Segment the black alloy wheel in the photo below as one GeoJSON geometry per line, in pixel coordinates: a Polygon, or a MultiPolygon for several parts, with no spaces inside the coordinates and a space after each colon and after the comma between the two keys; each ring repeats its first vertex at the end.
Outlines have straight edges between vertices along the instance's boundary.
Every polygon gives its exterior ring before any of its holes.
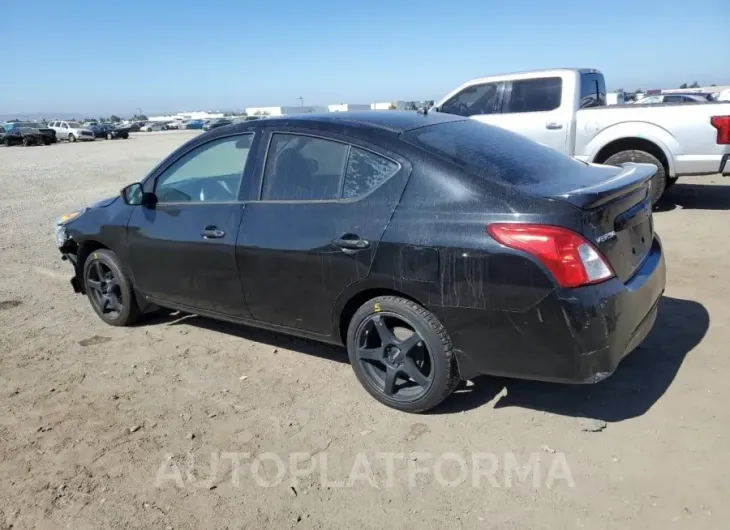
{"type": "Polygon", "coordinates": [[[382,296],[365,303],[353,316],[349,326],[347,344],[350,362],[358,379],[368,392],[380,402],[390,407],[409,412],[421,412],[435,407],[453,392],[460,379],[450,340],[446,332],[434,315],[415,302],[395,296],[382,296]]]}
{"type": "Polygon", "coordinates": [[[111,319],[117,319],[121,315],[124,308],[124,303],[121,285],[117,280],[111,267],[97,259],[87,270],[86,275],[86,280],[87,294],[98,313],[111,319]]]}
{"type": "Polygon", "coordinates": [[[86,294],[94,310],[101,319],[108,324],[116,326],[128,326],[137,321],[141,314],[132,283],[125,271],[121,262],[113,251],[105,249],[99,249],[91,253],[85,261],[83,269],[83,281],[86,294]]]}

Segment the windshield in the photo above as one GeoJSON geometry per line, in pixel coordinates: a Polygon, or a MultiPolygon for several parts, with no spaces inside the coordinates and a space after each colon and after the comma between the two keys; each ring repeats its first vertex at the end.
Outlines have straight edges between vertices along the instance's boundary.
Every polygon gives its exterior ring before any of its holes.
{"type": "Polygon", "coordinates": [[[508,183],[517,185],[538,183],[587,165],[550,148],[539,144],[519,135],[500,128],[486,125],[470,119],[423,127],[406,133],[406,140],[417,145],[477,174],[490,178],[498,178],[508,183]]]}
{"type": "Polygon", "coordinates": [[[18,127],[35,128],[43,128],[44,126],[40,124],[32,122],[21,122],[16,124],[18,127]]]}

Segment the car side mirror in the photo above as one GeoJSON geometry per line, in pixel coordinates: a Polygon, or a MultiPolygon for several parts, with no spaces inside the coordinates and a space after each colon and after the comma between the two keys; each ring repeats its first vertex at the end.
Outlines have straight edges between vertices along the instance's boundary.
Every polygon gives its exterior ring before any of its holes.
{"type": "Polygon", "coordinates": [[[145,192],[141,183],[134,183],[127,186],[121,190],[121,196],[125,204],[133,206],[140,206],[138,205],[153,207],[157,201],[156,195],[153,193],[145,192]]]}

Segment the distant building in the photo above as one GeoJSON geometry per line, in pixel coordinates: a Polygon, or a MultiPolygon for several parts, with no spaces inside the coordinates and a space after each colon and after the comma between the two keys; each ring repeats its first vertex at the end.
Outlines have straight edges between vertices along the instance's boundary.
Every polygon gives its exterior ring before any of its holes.
{"type": "Polygon", "coordinates": [[[245,109],[247,116],[274,116],[291,115],[316,112],[327,112],[327,107],[311,106],[279,106],[277,107],[248,107],[245,109]]]}
{"type": "Polygon", "coordinates": [[[339,112],[354,111],[371,110],[371,104],[351,104],[343,103],[341,104],[334,104],[328,105],[329,112],[339,112]]]}

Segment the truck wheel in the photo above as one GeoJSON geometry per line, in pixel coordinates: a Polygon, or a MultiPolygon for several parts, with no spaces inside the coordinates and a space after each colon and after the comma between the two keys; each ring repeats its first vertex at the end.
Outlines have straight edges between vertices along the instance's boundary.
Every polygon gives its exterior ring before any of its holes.
{"type": "Polygon", "coordinates": [[[77,140],[75,135],[74,134],[70,134],[68,138],[69,142],[76,142],[77,140]]]}
{"type": "Polygon", "coordinates": [[[374,398],[389,407],[408,412],[422,412],[437,406],[454,391],[460,380],[458,369],[450,338],[441,324],[431,312],[413,301],[395,296],[381,296],[368,301],[359,308],[349,323],[346,343],[350,362],[359,381],[374,398]]]}
{"type": "Polygon", "coordinates": [[[23,146],[26,147],[30,146],[31,144],[31,139],[28,137],[23,137],[22,142],[23,146]]]}
{"type": "Polygon", "coordinates": [[[602,163],[609,165],[618,165],[626,162],[647,163],[657,166],[657,171],[651,181],[649,193],[651,197],[652,205],[656,205],[660,199],[667,187],[667,176],[663,165],[657,158],[648,152],[637,150],[622,151],[611,156],[602,163]]]}
{"type": "Polygon", "coordinates": [[[11,147],[12,144],[10,138],[6,137],[5,139],[4,137],[3,143],[5,147],[11,147]]]}
{"type": "Polygon", "coordinates": [[[108,140],[112,140],[113,138],[113,136],[111,132],[109,133],[107,133],[106,137],[108,140]]]}

